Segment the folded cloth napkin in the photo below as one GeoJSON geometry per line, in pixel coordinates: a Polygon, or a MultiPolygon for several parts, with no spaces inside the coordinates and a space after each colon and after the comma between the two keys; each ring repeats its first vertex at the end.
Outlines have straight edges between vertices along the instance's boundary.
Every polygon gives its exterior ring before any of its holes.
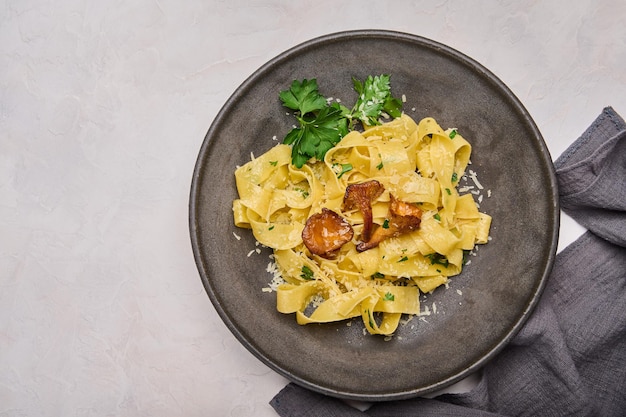
{"type": "Polygon", "coordinates": [[[346,416],[350,417],[461,416],[626,416],[626,123],[612,108],[607,107],[588,129],[555,162],[561,207],[565,212],[586,228],[587,232],[557,255],[554,267],[543,294],[533,313],[521,330],[501,352],[483,368],[480,382],[471,392],[457,394],[445,394],[432,399],[418,398],[406,400],[376,403],[365,411],[359,411],[340,400],[309,391],[294,384],[289,384],[271,400],[271,404],[281,417],[317,417],[346,416]]]}

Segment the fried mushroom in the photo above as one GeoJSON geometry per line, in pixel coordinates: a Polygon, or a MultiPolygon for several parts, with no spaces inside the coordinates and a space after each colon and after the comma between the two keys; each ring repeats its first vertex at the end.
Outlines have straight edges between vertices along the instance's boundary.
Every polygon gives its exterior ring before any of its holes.
{"type": "Polygon", "coordinates": [[[331,259],[335,257],[339,249],[346,243],[352,240],[354,232],[351,226],[345,219],[335,212],[324,207],[321,212],[314,214],[308,218],[302,232],[302,238],[305,245],[311,253],[318,255],[327,259],[331,259]]]}
{"type": "Polygon", "coordinates": [[[353,184],[349,185],[346,189],[344,196],[343,204],[345,210],[349,210],[356,209],[360,210],[363,216],[363,229],[361,238],[364,242],[369,240],[373,225],[372,202],[380,196],[385,190],[384,186],[379,182],[375,180],[371,180],[366,182],[353,184]]]}
{"type": "Polygon", "coordinates": [[[370,238],[359,243],[356,248],[360,252],[376,247],[381,242],[385,239],[398,236],[418,229],[420,225],[422,212],[420,208],[412,204],[401,201],[390,194],[389,219],[381,226],[376,227],[370,238]]]}

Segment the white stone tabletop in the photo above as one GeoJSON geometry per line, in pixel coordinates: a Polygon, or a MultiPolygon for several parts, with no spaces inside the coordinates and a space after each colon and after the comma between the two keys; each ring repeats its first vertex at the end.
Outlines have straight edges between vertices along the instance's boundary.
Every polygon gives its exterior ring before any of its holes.
{"type": "MultiPolygon", "coordinates": [[[[223,103],[250,74],[279,53],[318,36],[349,29],[388,29],[419,35],[448,45],[480,62],[506,83],[532,115],[555,160],[608,105],[626,117],[626,3],[622,0],[423,1],[155,0],[107,1],[69,0],[0,0],[0,416],[195,416],[276,417],[268,402],[288,382],[249,353],[223,324],[203,288],[192,254],[188,223],[188,203],[193,168],[204,136],[223,103]]],[[[562,220],[559,250],[577,238],[583,230],[566,216],[562,220]]]]}

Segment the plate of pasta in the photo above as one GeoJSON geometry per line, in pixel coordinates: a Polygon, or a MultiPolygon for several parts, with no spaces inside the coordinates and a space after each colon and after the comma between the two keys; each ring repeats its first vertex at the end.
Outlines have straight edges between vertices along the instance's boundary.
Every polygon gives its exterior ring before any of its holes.
{"type": "Polygon", "coordinates": [[[315,391],[341,398],[374,401],[409,398],[444,388],[479,369],[507,344],[532,312],[550,272],[556,253],[559,219],[558,196],[553,165],[544,142],[530,115],[508,87],[478,62],[449,47],[423,37],[392,31],[364,30],[329,34],[293,47],[262,66],[233,93],[210,126],[199,153],[192,180],[189,217],[193,252],[203,285],[219,315],[237,339],[261,361],[290,380],[315,391]]]}

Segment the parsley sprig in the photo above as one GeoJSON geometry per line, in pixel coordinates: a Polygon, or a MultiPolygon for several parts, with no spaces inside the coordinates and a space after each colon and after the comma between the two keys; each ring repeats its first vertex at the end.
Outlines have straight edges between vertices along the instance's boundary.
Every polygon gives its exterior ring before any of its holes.
{"type": "Polygon", "coordinates": [[[294,111],[294,115],[298,121],[298,126],[294,127],[284,138],[283,143],[292,145],[292,163],[300,169],[309,159],[314,158],[321,161],[328,150],[335,146],[348,131],[355,128],[359,121],[363,126],[380,124],[379,119],[383,112],[394,118],[401,115],[402,102],[391,95],[390,76],[385,74],[374,77],[370,76],[363,82],[353,78],[353,86],[359,96],[354,106],[350,109],[336,102],[330,103],[325,97],[320,94],[316,79],[294,80],[289,89],[280,92],[279,97],[284,107],[294,111]]]}
{"type": "Polygon", "coordinates": [[[356,119],[365,125],[380,125],[379,119],[383,112],[394,118],[401,116],[402,102],[391,95],[390,76],[384,74],[376,77],[368,76],[364,83],[353,77],[353,85],[355,90],[359,95],[358,99],[348,116],[351,120],[351,127],[356,119]]]}

